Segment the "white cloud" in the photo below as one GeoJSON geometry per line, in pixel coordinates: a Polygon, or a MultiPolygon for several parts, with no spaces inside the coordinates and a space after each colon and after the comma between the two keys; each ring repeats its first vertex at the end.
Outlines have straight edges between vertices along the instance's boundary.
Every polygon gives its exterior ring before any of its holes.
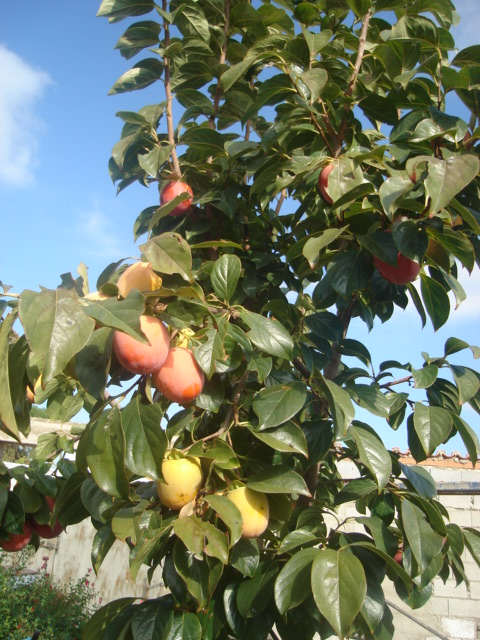
{"type": "Polygon", "coordinates": [[[17,55],[0,43],[0,183],[20,187],[33,182],[34,176],[33,170],[38,164],[37,154],[38,148],[38,135],[44,124],[35,114],[35,107],[37,102],[43,94],[45,89],[52,81],[49,75],[43,71],[32,67],[17,55]]]}
{"type": "Polygon", "coordinates": [[[85,248],[86,260],[93,256],[98,259],[100,256],[102,260],[117,260],[132,253],[133,249],[133,244],[126,249],[126,242],[114,233],[114,225],[111,224],[111,218],[104,213],[98,203],[94,203],[91,208],[79,211],[77,216],[78,224],[73,231],[76,239],[81,238],[81,244],[85,248]]]}

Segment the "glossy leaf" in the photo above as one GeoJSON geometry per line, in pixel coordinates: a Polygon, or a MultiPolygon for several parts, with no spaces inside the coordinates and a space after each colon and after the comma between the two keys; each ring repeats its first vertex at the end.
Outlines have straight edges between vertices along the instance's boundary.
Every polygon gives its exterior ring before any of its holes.
{"type": "Polygon", "coordinates": [[[361,562],[352,554],[347,551],[328,549],[323,549],[315,558],[312,566],[311,581],[313,595],[317,606],[320,612],[328,621],[340,638],[344,638],[348,628],[359,611],[363,603],[366,592],[366,578],[361,562]]]}
{"type": "Polygon", "coordinates": [[[190,249],[186,241],[178,233],[165,233],[151,239],[140,247],[146,258],[151,264],[152,268],[156,271],[163,274],[179,274],[185,281],[191,281],[191,276],[192,258],[190,249]]]}
{"type": "Polygon", "coordinates": [[[379,437],[368,429],[363,428],[359,425],[349,427],[349,432],[353,437],[358,448],[360,461],[371,471],[377,482],[380,489],[384,488],[389,480],[392,470],[392,463],[388,452],[379,437]]]}
{"type": "Polygon", "coordinates": [[[160,424],[163,416],[163,412],[158,404],[146,405],[140,402],[139,395],[125,407],[122,413],[122,420],[125,436],[125,465],[130,472],[142,476],[146,476],[152,479],[159,479],[163,478],[161,469],[164,456],[168,443],[166,435],[160,424]]]}
{"type": "Polygon", "coordinates": [[[294,471],[279,465],[256,474],[250,477],[246,483],[249,488],[259,492],[270,493],[297,493],[295,494],[310,496],[310,493],[302,477],[294,471]]]}
{"type": "Polygon", "coordinates": [[[276,385],[262,389],[256,396],[252,405],[254,411],[259,419],[259,425],[258,430],[261,431],[283,424],[295,416],[303,407],[307,398],[307,390],[305,385],[300,382],[295,382],[288,385],[276,385]]]}
{"type": "Polygon", "coordinates": [[[236,255],[223,254],[214,264],[210,276],[215,292],[219,298],[229,303],[229,301],[235,292],[240,275],[241,269],[241,261],[236,255]]]}
{"type": "Polygon", "coordinates": [[[125,459],[126,447],[120,412],[116,408],[103,413],[92,426],[86,435],[86,458],[94,479],[98,486],[108,494],[118,498],[128,499],[130,490],[125,467],[125,459]]]}
{"type": "Polygon", "coordinates": [[[444,408],[432,406],[428,407],[419,402],[415,403],[414,418],[414,427],[424,451],[427,456],[431,455],[439,445],[447,439],[450,433],[452,426],[452,417],[444,408]]]}
{"type": "Polygon", "coordinates": [[[279,573],[275,583],[275,602],[279,611],[283,614],[290,609],[299,605],[309,596],[312,588],[310,582],[313,560],[322,552],[318,549],[309,548],[298,551],[295,555],[290,558],[279,573]]]}
{"type": "Polygon", "coordinates": [[[247,324],[250,329],[246,336],[260,349],[270,355],[279,357],[288,360],[292,357],[293,346],[293,342],[291,337],[287,330],[277,320],[267,318],[256,313],[244,310],[239,314],[243,321],[247,324]]]}
{"type": "Polygon", "coordinates": [[[69,362],[87,343],[94,329],[94,321],[86,315],[75,294],[71,291],[64,289],[49,290],[45,289],[40,294],[32,291],[24,291],[20,298],[19,313],[30,348],[34,353],[45,358],[45,362],[42,374],[42,385],[44,386],[67,366],[69,362]]]}

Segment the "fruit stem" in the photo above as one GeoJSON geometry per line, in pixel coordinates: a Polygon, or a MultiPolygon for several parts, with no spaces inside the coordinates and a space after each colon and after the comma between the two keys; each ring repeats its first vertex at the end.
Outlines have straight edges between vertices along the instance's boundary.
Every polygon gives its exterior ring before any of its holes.
{"type": "MultiPolygon", "coordinates": [[[[168,136],[168,140],[170,147],[170,152],[174,174],[178,180],[181,176],[181,170],[176,150],[172,109],[173,99],[171,88],[171,82],[170,61],[168,56],[166,53],[163,58],[164,68],[164,82],[166,98],[166,110],[165,108],[168,136]]],[[[165,44],[165,50],[167,50],[170,44],[170,34],[168,21],[165,18],[163,25],[165,36],[164,40],[165,44]]],[[[162,0],[162,8],[165,14],[168,10],[167,0],[162,0]]]]}

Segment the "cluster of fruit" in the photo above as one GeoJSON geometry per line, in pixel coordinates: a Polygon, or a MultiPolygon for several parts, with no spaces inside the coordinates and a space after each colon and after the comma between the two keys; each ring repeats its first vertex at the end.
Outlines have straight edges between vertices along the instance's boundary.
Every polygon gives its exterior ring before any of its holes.
{"type": "MultiPolygon", "coordinates": [[[[10,533],[7,540],[0,540],[0,546],[4,551],[15,552],[20,550],[28,545],[32,537],[34,532],[41,538],[50,539],[55,538],[61,533],[63,529],[58,519],[52,527],[47,523],[41,523],[36,520],[34,516],[30,516],[25,521],[22,533],[16,534],[10,533]]],[[[50,514],[53,512],[55,501],[52,497],[45,496],[45,498],[50,514]]]]}
{"type": "MultiPolygon", "coordinates": [[[[198,492],[203,485],[204,479],[200,458],[192,456],[170,457],[164,460],[162,466],[163,481],[157,481],[157,492],[161,503],[170,509],[178,511],[195,500],[198,492]]],[[[267,497],[264,493],[252,490],[246,486],[241,486],[225,492],[226,497],[236,505],[242,517],[242,538],[255,538],[261,535],[268,526],[269,516],[269,505],[267,497]]]]}

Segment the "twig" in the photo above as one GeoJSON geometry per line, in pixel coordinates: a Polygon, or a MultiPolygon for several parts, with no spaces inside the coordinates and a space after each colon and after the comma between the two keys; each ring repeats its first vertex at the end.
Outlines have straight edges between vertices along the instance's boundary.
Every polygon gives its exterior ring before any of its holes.
{"type": "MultiPolygon", "coordinates": [[[[220,66],[225,64],[228,41],[229,20],[230,10],[230,0],[225,0],[225,6],[224,41],[219,60],[220,66]]],[[[213,105],[213,112],[209,119],[209,126],[211,129],[215,129],[215,121],[219,108],[222,91],[222,87],[219,79],[218,78],[213,105]]]]}
{"type": "MultiPolygon", "coordinates": [[[[354,67],[345,96],[348,98],[352,96],[357,82],[365,51],[367,34],[372,12],[370,8],[362,20],[362,26],[359,39],[359,44],[356,61],[354,67]]],[[[335,157],[339,157],[347,127],[347,115],[350,110],[350,105],[345,104],[344,109],[344,116],[342,120],[336,140],[336,148],[335,157]]]]}
{"type": "MultiPolygon", "coordinates": [[[[170,61],[167,54],[163,56],[164,69],[164,82],[166,97],[166,116],[168,137],[168,141],[171,149],[170,153],[175,177],[180,178],[181,176],[181,170],[176,150],[172,109],[173,99],[171,87],[170,61]]],[[[163,25],[165,36],[164,40],[165,44],[165,50],[169,48],[170,42],[169,22],[165,19],[163,25]]],[[[168,9],[167,0],[162,0],[162,8],[165,13],[168,9]]]]}
{"type": "Polygon", "coordinates": [[[230,405],[226,415],[220,427],[217,431],[198,440],[186,447],[183,451],[188,451],[193,446],[199,442],[205,442],[217,438],[228,430],[233,417],[242,392],[250,372],[247,368],[235,387],[232,396],[232,404],[230,405]]]}
{"type": "Polygon", "coordinates": [[[383,389],[389,388],[396,385],[411,381],[413,377],[413,375],[409,375],[409,376],[380,385],[380,388],[383,389]]]}

